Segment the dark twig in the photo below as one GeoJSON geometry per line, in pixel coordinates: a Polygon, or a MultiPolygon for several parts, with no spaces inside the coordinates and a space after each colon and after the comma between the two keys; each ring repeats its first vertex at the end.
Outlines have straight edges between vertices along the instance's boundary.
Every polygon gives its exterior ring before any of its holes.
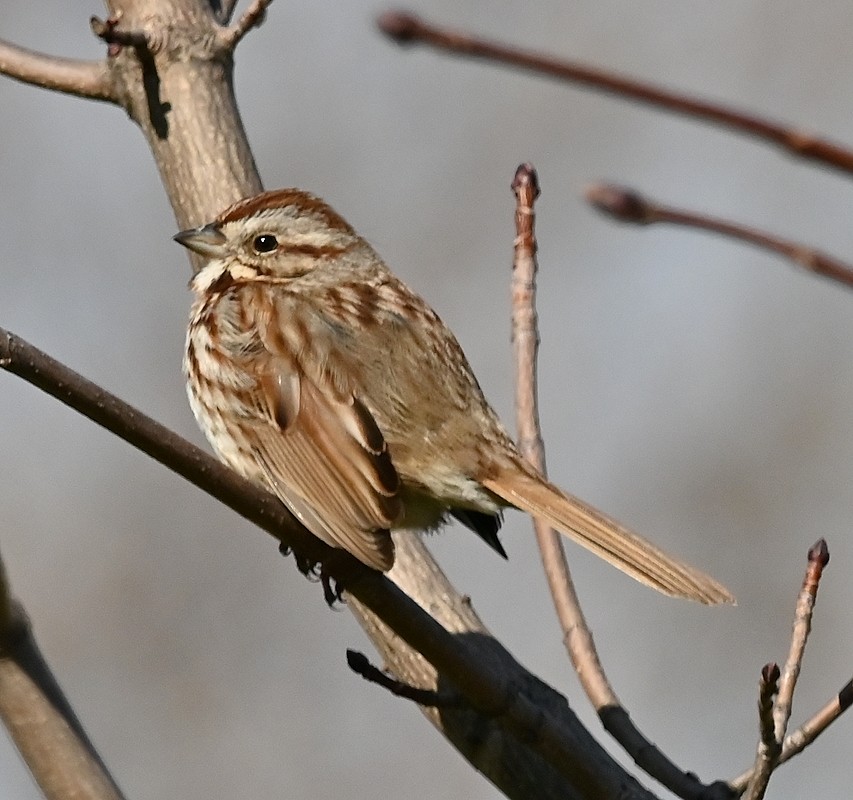
{"type": "Polygon", "coordinates": [[[0,39],[0,73],[21,82],[88,99],[117,102],[106,62],[59,58],[23,48],[0,39]]]}
{"type": "Polygon", "coordinates": [[[778,695],[774,709],[775,737],[778,742],[783,742],[791,714],[793,695],[800,672],[806,644],[809,636],[817,593],[823,571],[829,561],[829,552],[825,540],[821,537],[808,552],[808,565],[801,590],[797,601],[789,654],[782,671],[778,695]]]}
{"type": "Polygon", "coordinates": [[[254,0],[234,25],[221,29],[220,36],[223,43],[232,48],[236,47],[243,37],[254,28],[264,23],[267,9],[273,0],[254,0]]]}
{"type": "Polygon", "coordinates": [[[779,123],[759,118],[749,113],[720,104],[689,97],[684,94],[575,62],[561,60],[485,40],[463,32],[432,26],[413,15],[403,12],[387,12],[378,19],[379,29],[400,44],[420,43],[460,55],[506,64],[558,79],[579,84],[622,97],[723,126],[741,133],[774,143],[793,155],[808,159],[849,172],[853,172],[853,152],[846,147],[779,123]]]}
{"type": "Polygon", "coordinates": [[[564,726],[525,694],[519,693],[507,674],[484,662],[478,648],[465,646],[386,577],[367,567],[342,550],[332,550],[298,524],[276,497],[247,481],[209,455],[140,412],[7,331],[0,329],[0,367],[21,377],[112,432],[193,483],[294,550],[304,560],[321,561],[326,572],[410,646],[425,657],[439,673],[448,678],[471,707],[534,749],[555,769],[574,785],[583,784],[592,792],[605,793],[611,777],[598,771],[585,748],[578,748],[564,726]]]}
{"type": "Polygon", "coordinates": [[[609,184],[600,184],[589,187],[585,193],[587,201],[600,211],[620,221],[644,225],[666,223],[701,229],[762,247],[785,257],[803,269],[839,282],[848,286],[853,286],[853,267],[821,251],[750,227],[700,214],[662,205],[631,189],[609,184]]]}
{"type": "MultiPolygon", "coordinates": [[[[698,798],[729,797],[729,792],[725,784],[703,785],[693,774],[682,771],[637,729],[610,684],[599,658],[592,634],[579,603],[560,536],[543,522],[534,518],[533,523],[544,570],[562,631],[564,644],[584,690],[606,729],[644,771],[682,798],[698,798]]],[[[523,455],[545,475],[546,470],[544,446],[538,418],[537,358],[539,339],[535,300],[537,271],[534,203],[539,194],[538,177],[531,164],[522,164],[517,170],[511,186],[516,197],[514,251],[512,281],[512,331],[516,370],[516,408],[519,448],[523,455]]]]}
{"type": "Polygon", "coordinates": [[[760,800],[764,797],[770,776],[776,764],[780,749],[774,733],[773,700],[778,690],[779,668],[776,663],[768,663],[762,669],[759,685],[759,699],[758,703],[760,735],[752,777],[744,795],[744,800],[760,800]]]}
{"type": "Polygon", "coordinates": [[[346,652],[347,663],[351,670],[369,682],[376,684],[387,690],[396,696],[410,700],[422,706],[437,708],[450,708],[462,706],[462,701],[458,694],[452,693],[443,693],[431,690],[414,687],[397,680],[370,663],[369,659],[362,653],[348,648],[346,652]]]}

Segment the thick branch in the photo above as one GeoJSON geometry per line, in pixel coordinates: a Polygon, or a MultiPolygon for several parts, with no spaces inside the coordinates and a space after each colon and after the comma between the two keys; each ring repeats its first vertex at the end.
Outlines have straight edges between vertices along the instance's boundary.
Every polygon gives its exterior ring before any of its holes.
{"type": "MultiPolygon", "coordinates": [[[[393,641],[397,649],[404,642],[436,668],[437,683],[451,685],[467,699],[471,712],[481,717],[478,724],[482,736],[483,725],[505,729],[517,743],[504,743],[505,748],[525,751],[527,759],[540,761],[536,780],[554,784],[554,798],[565,792],[581,797],[610,796],[615,786],[632,788],[630,796],[645,796],[640,786],[604,753],[574,718],[562,698],[538,684],[484,629],[467,623],[451,633],[383,575],[367,568],[344,551],[331,549],[299,525],[277,498],[240,476],[192,444],[12,334],[0,329],[0,366],[49,393],[175,471],[293,549],[304,560],[323,563],[324,571],[346,588],[347,593],[372,615],[368,630],[388,627],[381,642],[393,641]],[[568,782],[559,787],[550,771],[561,774],[568,782]]],[[[397,570],[419,555],[410,548],[399,547],[397,570]]],[[[513,775],[513,796],[522,797],[518,775],[513,775]]],[[[459,727],[451,718],[448,735],[459,727]]]]}

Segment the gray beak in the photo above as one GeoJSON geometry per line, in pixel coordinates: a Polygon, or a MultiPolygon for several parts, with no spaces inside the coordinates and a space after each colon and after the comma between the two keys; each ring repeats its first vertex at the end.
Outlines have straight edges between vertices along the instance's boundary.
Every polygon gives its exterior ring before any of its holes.
{"type": "Polygon", "coordinates": [[[201,227],[185,230],[176,234],[172,239],[194,252],[207,258],[214,258],[223,256],[225,252],[226,237],[215,224],[211,223],[201,227]]]}

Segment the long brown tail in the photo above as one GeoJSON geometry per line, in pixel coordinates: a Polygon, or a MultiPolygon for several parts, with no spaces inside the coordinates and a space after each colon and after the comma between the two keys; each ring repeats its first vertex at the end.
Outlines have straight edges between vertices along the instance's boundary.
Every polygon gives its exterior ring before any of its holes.
{"type": "Polygon", "coordinates": [[[547,523],[638,581],[668,595],[695,600],[705,604],[734,603],[734,598],[724,587],[709,576],[671,557],[649,542],[577,498],[567,494],[537,475],[525,471],[519,467],[507,467],[500,475],[481,482],[486,488],[512,505],[547,523]]]}

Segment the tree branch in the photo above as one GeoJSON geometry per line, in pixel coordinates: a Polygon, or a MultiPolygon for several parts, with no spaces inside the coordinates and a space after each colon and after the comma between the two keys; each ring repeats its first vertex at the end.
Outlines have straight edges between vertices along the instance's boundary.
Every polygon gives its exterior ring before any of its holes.
{"type": "MultiPolygon", "coordinates": [[[[546,524],[534,517],[533,525],[546,577],[563,634],[563,641],[583,689],[607,731],[644,771],[671,791],[686,800],[730,798],[730,790],[722,781],[706,786],[694,774],[680,769],[640,732],[621,703],[606,675],[574,587],[561,537],[546,524]]],[[[514,252],[512,286],[512,337],[515,354],[516,376],[516,408],[519,450],[542,474],[546,474],[544,445],[539,424],[537,379],[538,325],[535,301],[537,271],[534,203],[539,194],[538,178],[531,164],[522,164],[517,170],[512,185],[516,198],[514,252]]]]}
{"type": "Polygon", "coordinates": [[[792,709],[793,697],[802,665],[805,649],[811,630],[811,624],[819,586],[824,569],[829,562],[829,552],[825,540],[820,538],[808,552],[808,565],[796,606],[789,653],[781,673],[778,695],[774,707],[775,738],[780,744],[784,739],[792,709]]]}
{"type": "Polygon", "coordinates": [[[40,87],[84,98],[113,102],[117,102],[110,76],[109,67],[105,61],[92,61],[61,58],[26,49],[4,40],[0,40],[0,73],[21,82],[40,87]]]}
{"type": "Polygon", "coordinates": [[[509,65],[550,77],[578,84],[714,124],[776,144],[790,154],[847,172],[853,172],[853,152],[847,147],[782,124],[757,117],[747,112],[723,105],[690,97],[684,94],[575,62],[565,61],[482,39],[468,33],[428,24],[413,14],[402,12],[388,12],[378,19],[379,29],[399,44],[425,44],[450,53],[509,65]]]}
{"type": "Polygon", "coordinates": [[[630,797],[648,797],[639,785],[606,755],[571,714],[563,698],[551,697],[548,706],[528,694],[529,686],[541,687],[487,632],[450,633],[385,576],[367,567],[342,550],[333,550],[303,528],[276,498],[155,421],[7,331],[0,330],[0,366],[50,394],[112,432],[193,483],[294,550],[303,561],[322,562],[324,570],[404,642],[426,658],[435,667],[440,681],[454,687],[468,702],[472,710],[484,718],[479,722],[502,728],[518,741],[517,747],[539,754],[549,766],[569,782],[561,791],[577,791],[580,796],[611,796],[615,786],[631,788],[630,797]]]}
{"type": "Polygon", "coordinates": [[[831,279],[848,286],[853,286],[853,266],[820,251],[790,240],[740,224],[660,204],[632,189],[611,184],[597,184],[586,188],[585,199],[598,210],[619,221],[641,225],[666,223],[704,230],[757,246],[783,256],[802,269],[831,279]]]}
{"type": "Polygon", "coordinates": [[[246,34],[263,23],[265,19],[266,11],[273,0],[254,0],[235,24],[221,29],[220,36],[223,42],[233,50],[246,34]]]}
{"type": "Polygon", "coordinates": [[[776,764],[779,753],[779,745],[774,734],[773,705],[774,697],[778,691],[778,684],[780,672],[777,663],[768,663],[762,668],[759,686],[758,710],[759,714],[759,740],[752,776],[744,796],[745,800],[762,800],[766,792],[770,777],[776,764]]]}
{"type": "Polygon", "coordinates": [[[38,785],[48,800],[66,800],[71,797],[87,800],[122,800],[123,796],[89,739],[45,661],[35,641],[29,620],[21,605],[13,599],[3,562],[0,557],[0,718],[38,785]]]}
{"type": "Polygon", "coordinates": [[[809,634],[819,585],[825,568],[829,561],[829,552],[824,539],[819,539],[809,550],[807,568],[797,602],[788,657],[781,673],[775,664],[766,666],[763,671],[759,704],[761,735],[754,766],[728,783],[737,794],[745,792],[748,800],[759,800],[764,794],[771,774],[780,765],[800,752],[812,742],[853,703],[852,681],[848,683],[835,698],[795,732],[783,740],[790,716],[793,697],[809,634]],[[777,699],[768,706],[774,694],[777,699]]]}

